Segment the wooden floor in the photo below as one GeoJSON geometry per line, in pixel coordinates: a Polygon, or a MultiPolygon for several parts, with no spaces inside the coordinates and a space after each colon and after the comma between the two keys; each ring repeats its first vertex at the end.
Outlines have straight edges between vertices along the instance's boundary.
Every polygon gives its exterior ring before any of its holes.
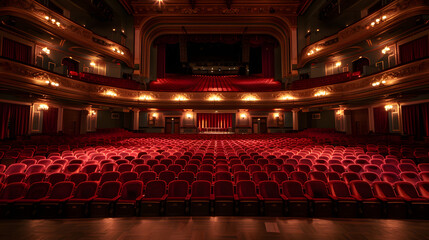
{"type": "Polygon", "coordinates": [[[108,240],[112,239],[127,240],[148,240],[189,239],[193,240],[216,239],[224,240],[241,239],[250,239],[254,240],[267,239],[327,239],[331,240],[342,239],[378,239],[382,240],[429,239],[429,221],[409,220],[352,219],[317,219],[305,218],[301,219],[281,218],[271,218],[223,217],[162,217],[158,218],[121,218],[87,219],[34,220],[0,220],[0,240],[51,240],[59,240],[70,239],[74,240],[99,239],[108,240]]]}

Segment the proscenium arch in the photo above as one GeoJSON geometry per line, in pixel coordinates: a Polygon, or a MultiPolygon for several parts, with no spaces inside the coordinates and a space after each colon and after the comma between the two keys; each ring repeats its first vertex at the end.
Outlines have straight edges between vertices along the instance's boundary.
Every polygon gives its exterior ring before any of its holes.
{"type": "Polygon", "coordinates": [[[291,30],[289,22],[285,19],[274,16],[157,16],[146,19],[141,25],[140,30],[140,34],[137,38],[141,39],[140,48],[140,74],[144,79],[149,79],[150,73],[150,49],[153,42],[159,36],[170,34],[183,34],[183,28],[186,29],[187,34],[243,34],[244,31],[247,34],[260,34],[269,35],[275,38],[279,43],[281,55],[281,75],[283,79],[289,76],[292,70],[291,61],[291,30]]]}

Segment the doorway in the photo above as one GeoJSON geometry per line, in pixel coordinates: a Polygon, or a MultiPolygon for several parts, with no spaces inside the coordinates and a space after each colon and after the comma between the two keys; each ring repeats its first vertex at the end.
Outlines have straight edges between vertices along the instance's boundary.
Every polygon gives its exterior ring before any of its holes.
{"type": "Polygon", "coordinates": [[[179,134],[180,132],[180,117],[166,117],[165,120],[165,131],[163,131],[167,134],[179,134]]]}
{"type": "Polygon", "coordinates": [[[253,117],[252,120],[252,132],[256,134],[263,134],[267,133],[267,117],[253,117]]]}

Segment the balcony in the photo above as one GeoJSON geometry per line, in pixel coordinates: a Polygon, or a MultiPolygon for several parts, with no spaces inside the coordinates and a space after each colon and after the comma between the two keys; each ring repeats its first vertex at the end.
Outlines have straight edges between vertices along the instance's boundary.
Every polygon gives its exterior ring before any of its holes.
{"type": "Polygon", "coordinates": [[[429,10],[429,5],[423,0],[417,0],[413,1],[405,0],[396,0],[378,11],[345,28],[337,33],[319,41],[307,46],[301,51],[298,64],[298,68],[302,68],[310,61],[320,57],[328,55],[346,48],[387,30],[393,28],[404,20],[413,16],[424,14],[428,14],[429,10]]]}
{"type": "Polygon", "coordinates": [[[129,49],[108,39],[98,35],[78,24],[33,0],[2,0],[0,3],[0,15],[8,15],[18,17],[32,22],[44,29],[86,48],[122,61],[129,67],[133,68],[133,56],[129,49]]]}

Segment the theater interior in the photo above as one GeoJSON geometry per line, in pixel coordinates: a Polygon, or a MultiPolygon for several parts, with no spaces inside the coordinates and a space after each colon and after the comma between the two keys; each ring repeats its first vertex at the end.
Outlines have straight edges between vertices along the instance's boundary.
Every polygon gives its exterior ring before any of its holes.
{"type": "Polygon", "coordinates": [[[0,239],[333,239],[427,239],[429,213],[429,0],[267,0],[260,2],[253,0],[0,0],[0,239]]]}

